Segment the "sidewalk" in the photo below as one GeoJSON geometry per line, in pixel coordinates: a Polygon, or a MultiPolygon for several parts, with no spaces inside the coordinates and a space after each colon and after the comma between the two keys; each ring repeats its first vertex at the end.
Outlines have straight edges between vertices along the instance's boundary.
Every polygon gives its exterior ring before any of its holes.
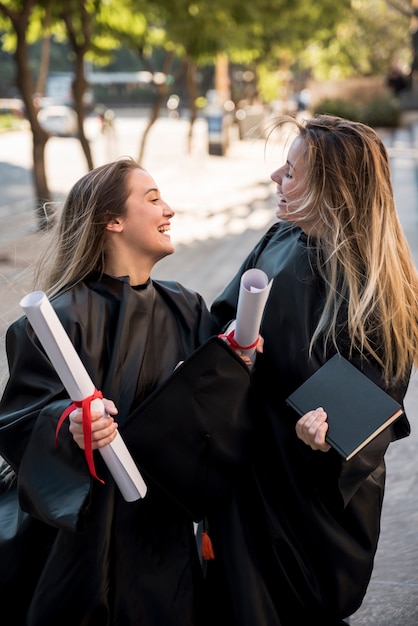
{"type": "MultiPolygon", "coordinates": [[[[201,148],[191,156],[183,156],[163,165],[156,154],[145,165],[162,189],[163,195],[177,212],[173,222],[173,238],[177,252],[159,263],[152,275],[156,278],[176,279],[201,293],[209,304],[238,268],[246,254],[274,220],[274,186],[269,179],[269,174],[281,161],[277,154],[264,155],[264,141],[234,140],[226,157],[208,156],[201,148]]],[[[351,619],[351,626],[418,626],[418,374],[414,374],[407,396],[406,407],[412,428],[412,436],[391,446],[387,455],[387,488],[382,521],[382,533],[371,583],[362,607],[351,619]]],[[[31,266],[43,234],[31,232],[34,222],[30,214],[16,213],[10,210],[9,219],[19,221],[15,236],[0,240],[0,336],[3,343],[5,327],[20,313],[18,301],[29,290],[30,280],[20,273],[31,266]]],[[[418,264],[418,144],[414,145],[415,133],[406,128],[385,135],[384,139],[390,151],[393,181],[399,214],[418,264]]],[[[0,368],[4,371],[4,348],[0,342],[0,368]]],[[[3,164],[0,154],[0,182],[3,164]]],[[[70,185],[64,185],[61,191],[67,192],[70,185]]]]}

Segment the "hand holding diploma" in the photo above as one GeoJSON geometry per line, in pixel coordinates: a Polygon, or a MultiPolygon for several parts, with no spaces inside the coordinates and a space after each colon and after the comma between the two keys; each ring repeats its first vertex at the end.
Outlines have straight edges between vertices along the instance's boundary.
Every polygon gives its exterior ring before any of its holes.
{"type": "Polygon", "coordinates": [[[239,295],[238,299],[236,321],[227,329],[226,336],[233,348],[239,348],[243,355],[253,356],[256,348],[260,326],[266,302],[270,292],[272,281],[268,282],[268,278],[264,271],[256,268],[247,270],[242,276],[239,295]]]}
{"type": "MultiPolygon", "coordinates": [[[[90,410],[90,405],[96,410],[101,410],[104,414],[104,406],[101,393],[97,391],[59,319],[44,292],[36,291],[27,295],[21,300],[20,304],[58,374],[72,401],[83,408],[83,425],[84,417],[89,420],[90,410]]],[[[124,443],[121,435],[117,433],[116,438],[109,444],[99,450],[123,496],[128,502],[133,501],[145,496],[147,488],[140,473],[124,443]]],[[[88,456],[91,451],[91,441],[86,441],[86,456],[90,470],[93,474],[88,456]]]]}

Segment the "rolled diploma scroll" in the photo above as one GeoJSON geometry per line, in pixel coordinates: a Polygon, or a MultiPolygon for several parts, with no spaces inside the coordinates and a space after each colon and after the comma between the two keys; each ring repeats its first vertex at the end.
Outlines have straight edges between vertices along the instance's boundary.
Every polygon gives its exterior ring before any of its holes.
{"type": "MultiPolygon", "coordinates": [[[[239,346],[250,346],[255,342],[259,334],[260,326],[266,302],[270,292],[272,281],[268,282],[268,278],[264,271],[256,268],[248,270],[242,275],[238,300],[234,334],[234,338],[239,346]]],[[[255,347],[248,350],[242,350],[242,353],[251,356],[255,353],[255,347]]]]}
{"type": "MultiPolygon", "coordinates": [[[[41,291],[36,291],[28,294],[21,300],[20,304],[58,374],[72,401],[81,401],[93,394],[95,387],[86,370],[70,339],[45,293],[41,291]]],[[[99,450],[125,500],[129,502],[137,500],[145,496],[147,489],[146,485],[119,432],[116,438],[109,444],[99,450]]],[[[100,398],[95,398],[91,404],[91,409],[104,412],[104,404],[100,398]]]]}

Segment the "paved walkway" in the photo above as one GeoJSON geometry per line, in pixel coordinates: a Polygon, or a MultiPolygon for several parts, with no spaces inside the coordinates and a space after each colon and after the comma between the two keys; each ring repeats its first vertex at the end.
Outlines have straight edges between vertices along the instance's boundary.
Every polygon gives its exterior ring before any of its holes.
{"type": "MultiPolygon", "coordinates": [[[[154,272],[154,277],[176,279],[201,292],[209,304],[235,272],[243,258],[274,219],[274,186],[269,180],[269,173],[281,162],[278,153],[265,153],[263,140],[233,140],[226,157],[207,156],[204,142],[204,127],[200,125],[201,142],[191,155],[178,155],[165,161],[161,157],[161,147],[167,148],[163,138],[158,150],[145,164],[161,188],[164,196],[177,212],[173,222],[173,239],[176,244],[176,253],[160,262],[154,272]]],[[[362,607],[351,619],[352,626],[418,626],[418,374],[414,374],[408,393],[406,406],[413,430],[411,437],[390,447],[387,457],[388,474],[381,537],[371,584],[362,607]]],[[[19,300],[30,288],[30,269],[43,235],[33,232],[34,220],[29,207],[33,206],[30,176],[19,182],[16,167],[2,155],[0,145],[0,183],[14,185],[15,201],[6,212],[0,213],[2,224],[0,235],[0,337],[4,340],[4,330],[16,315],[20,315],[19,300]]],[[[393,179],[399,213],[415,257],[418,263],[418,147],[416,125],[384,135],[390,153],[393,179]]],[[[60,183],[54,183],[58,192],[65,193],[71,185],[60,170],[60,183]]],[[[0,372],[5,373],[4,350],[0,343],[0,372]]],[[[163,136],[167,138],[169,120],[160,122],[163,136]]],[[[108,155],[99,144],[96,148],[108,160],[108,155]]],[[[74,144],[68,142],[69,160],[74,144]]]]}

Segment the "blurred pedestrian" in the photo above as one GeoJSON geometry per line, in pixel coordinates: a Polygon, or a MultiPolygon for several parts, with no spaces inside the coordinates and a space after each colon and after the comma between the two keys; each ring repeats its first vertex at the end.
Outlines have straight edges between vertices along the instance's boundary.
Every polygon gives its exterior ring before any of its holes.
{"type": "Polygon", "coordinates": [[[408,82],[407,78],[401,69],[397,66],[390,67],[386,77],[386,84],[395,96],[397,96],[408,87],[408,82]]]}

